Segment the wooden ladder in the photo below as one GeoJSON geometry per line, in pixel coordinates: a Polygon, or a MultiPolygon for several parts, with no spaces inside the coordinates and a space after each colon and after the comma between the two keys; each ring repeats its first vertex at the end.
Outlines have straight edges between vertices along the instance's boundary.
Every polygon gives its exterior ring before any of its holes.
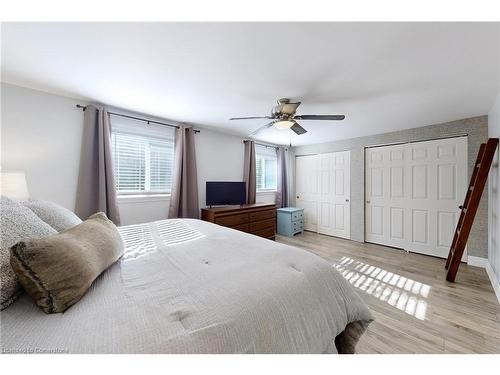
{"type": "Polygon", "coordinates": [[[463,205],[459,206],[461,212],[445,266],[448,271],[446,278],[447,281],[454,282],[472,226],[475,216],[485,185],[499,140],[498,138],[490,138],[487,143],[481,144],[473,172],[471,177],[470,182],[463,205]]]}

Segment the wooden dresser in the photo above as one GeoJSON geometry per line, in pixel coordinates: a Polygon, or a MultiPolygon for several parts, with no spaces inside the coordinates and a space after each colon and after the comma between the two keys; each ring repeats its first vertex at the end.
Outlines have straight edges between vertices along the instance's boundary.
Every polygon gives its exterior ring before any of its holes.
{"type": "Polygon", "coordinates": [[[202,220],[212,222],[220,225],[256,235],[262,237],[274,240],[276,232],[276,206],[273,204],[252,204],[239,206],[235,206],[211,208],[202,208],[201,215],[202,220]]]}

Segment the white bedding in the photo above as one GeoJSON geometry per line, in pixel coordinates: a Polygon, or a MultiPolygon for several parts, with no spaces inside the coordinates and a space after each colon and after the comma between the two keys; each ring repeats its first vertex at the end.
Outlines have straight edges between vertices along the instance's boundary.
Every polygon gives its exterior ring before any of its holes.
{"type": "Polygon", "coordinates": [[[367,307],[354,290],[329,263],[309,252],[199,220],[168,220],[119,228],[126,245],[125,256],[100,276],[82,299],[63,314],[47,315],[37,308],[27,295],[1,313],[1,344],[3,352],[140,353],[333,353],[337,351],[334,340],[352,322],[358,322],[357,333],[350,338],[355,342],[372,318],[367,307]]]}

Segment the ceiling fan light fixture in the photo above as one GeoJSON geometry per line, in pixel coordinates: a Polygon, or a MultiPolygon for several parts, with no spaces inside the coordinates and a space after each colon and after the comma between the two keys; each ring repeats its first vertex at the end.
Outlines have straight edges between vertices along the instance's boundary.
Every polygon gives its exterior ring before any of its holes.
{"type": "Polygon", "coordinates": [[[289,129],[294,125],[294,121],[286,120],[279,120],[277,121],[272,125],[278,129],[289,129]]]}

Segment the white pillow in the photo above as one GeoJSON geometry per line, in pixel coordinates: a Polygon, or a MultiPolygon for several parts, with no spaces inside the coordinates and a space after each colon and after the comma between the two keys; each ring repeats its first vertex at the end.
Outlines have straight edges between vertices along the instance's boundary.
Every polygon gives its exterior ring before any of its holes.
{"type": "Polygon", "coordinates": [[[69,210],[53,202],[41,200],[31,200],[20,203],[30,209],[41,219],[59,232],[69,229],[83,222],[78,216],[69,210]]]}

